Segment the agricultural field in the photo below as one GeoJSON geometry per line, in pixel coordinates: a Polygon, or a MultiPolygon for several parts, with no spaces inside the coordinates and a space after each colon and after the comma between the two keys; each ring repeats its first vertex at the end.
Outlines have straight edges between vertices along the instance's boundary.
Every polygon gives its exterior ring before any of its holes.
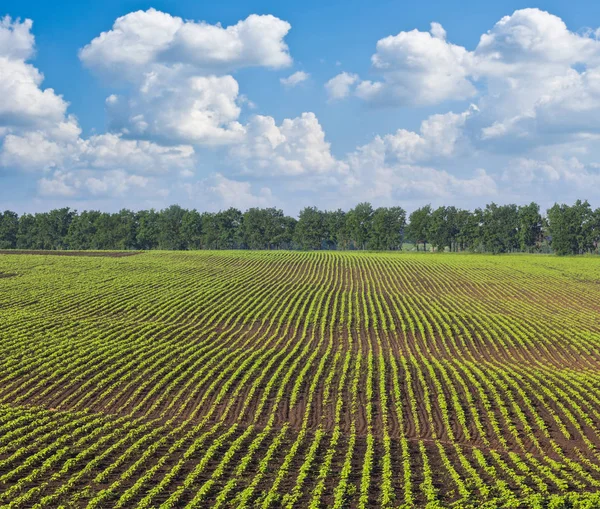
{"type": "Polygon", "coordinates": [[[561,258],[539,255],[489,256],[485,255],[327,252],[148,252],[125,257],[0,254],[0,508],[189,508],[600,507],[600,491],[600,260],[596,258],[561,258]]]}

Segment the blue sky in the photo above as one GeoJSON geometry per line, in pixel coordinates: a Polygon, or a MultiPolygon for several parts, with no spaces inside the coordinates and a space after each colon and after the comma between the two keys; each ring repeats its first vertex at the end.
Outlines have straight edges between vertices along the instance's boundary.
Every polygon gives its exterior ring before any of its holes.
{"type": "Polygon", "coordinates": [[[476,207],[492,201],[525,203],[534,199],[544,206],[585,197],[597,206],[600,183],[598,136],[600,132],[600,4],[591,1],[515,2],[392,2],[341,1],[323,2],[73,2],[8,2],[1,3],[0,46],[0,207],[25,212],[64,206],[105,209],[161,207],[174,203],[213,211],[224,207],[277,206],[294,215],[304,205],[347,208],[364,199],[376,205],[400,204],[409,210],[426,203],[476,207]]]}

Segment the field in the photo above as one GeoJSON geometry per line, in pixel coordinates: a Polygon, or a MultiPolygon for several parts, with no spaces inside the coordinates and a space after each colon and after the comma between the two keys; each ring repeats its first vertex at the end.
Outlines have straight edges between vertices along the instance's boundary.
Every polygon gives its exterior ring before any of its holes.
{"type": "Polygon", "coordinates": [[[600,489],[600,259],[514,256],[239,251],[235,252],[149,252],[126,257],[0,255],[0,507],[172,508],[463,507],[600,507],[600,489]]]}

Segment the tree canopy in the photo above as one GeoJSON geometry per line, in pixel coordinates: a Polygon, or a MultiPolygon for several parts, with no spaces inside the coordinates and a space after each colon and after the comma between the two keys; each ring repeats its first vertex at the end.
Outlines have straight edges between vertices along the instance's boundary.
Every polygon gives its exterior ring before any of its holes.
{"type": "Polygon", "coordinates": [[[40,213],[19,215],[9,210],[0,213],[0,249],[148,250],[239,249],[341,249],[400,250],[406,242],[413,242],[417,250],[490,252],[495,253],[552,251],[559,255],[597,253],[600,245],[600,209],[593,210],[588,202],[578,200],[574,205],[554,204],[543,218],[537,203],[519,206],[514,204],[499,205],[492,203],[471,211],[445,205],[434,209],[429,204],[415,210],[408,215],[400,206],[373,208],[369,202],[360,203],[350,210],[321,210],[316,207],[305,207],[296,219],[275,208],[251,208],[243,212],[235,208],[214,212],[201,212],[174,205],[159,211],[152,209],[135,212],[127,209],[112,213],[93,210],[78,212],[67,207],[40,213]]]}

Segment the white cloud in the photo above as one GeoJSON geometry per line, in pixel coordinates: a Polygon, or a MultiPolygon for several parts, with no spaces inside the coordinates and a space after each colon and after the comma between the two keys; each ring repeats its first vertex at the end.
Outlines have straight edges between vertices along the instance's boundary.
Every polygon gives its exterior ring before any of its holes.
{"type": "Polygon", "coordinates": [[[199,71],[211,73],[218,71],[225,72],[243,67],[258,66],[277,68],[288,66],[292,62],[287,46],[283,40],[291,28],[290,24],[271,15],[260,16],[253,14],[234,25],[225,28],[219,24],[213,25],[203,22],[187,21],[153,9],[130,13],[117,19],[111,30],[102,33],[80,50],[80,58],[89,67],[103,74],[118,78],[127,77],[134,80],[147,71],[152,64],[187,64],[199,71]]]}
{"type": "Polygon", "coordinates": [[[479,110],[473,104],[469,109],[460,114],[450,113],[432,115],[421,123],[420,133],[400,129],[394,134],[390,134],[383,137],[386,153],[386,160],[412,163],[424,161],[440,157],[448,158],[457,155],[460,144],[465,151],[468,147],[468,139],[464,135],[463,128],[468,118],[479,110]]]}
{"type": "Polygon", "coordinates": [[[246,128],[246,136],[242,144],[232,147],[231,154],[235,161],[243,166],[247,172],[257,175],[272,175],[287,176],[315,174],[343,173],[347,168],[345,164],[339,161],[331,154],[330,143],[325,140],[325,134],[314,113],[309,112],[293,119],[285,119],[278,127],[272,117],[257,115],[251,118],[246,128]]]}
{"type": "Polygon", "coordinates": [[[466,99],[472,97],[477,93],[469,77],[469,71],[472,65],[472,55],[463,47],[452,44],[445,40],[445,30],[437,23],[432,23],[431,33],[414,30],[383,38],[377,42],[376,52],[371,58],[373,70],[382,76],[383,81],[361,81],[356,88],[356,95],[368,101],[384,104],[435,104],[448,99],[466,99]]]}
{"type": "Polygon", "coordinates": [[[280,81],[284,86],[291,88],[296,86],[299,84],[308,80],[310,76],[310,74],[303,71],[297,71],[291,75],[286,78],[281,78],[280,81]]]}
{"type": "Polygon", "coordinates": [[[600,168],[598,164],[585,164],[576,157],[565,158],[557,156],[553,156],[546,160],[541,160],[521,157],[510,161],[502,174],[502,180],[512,187],[517,189],[526,186],[551,186],[559,186],[562,191],[569,189],[581,192],[585,192],[591,189],[597,189],[600,185],[600,168]]]}
{"type": "Polygon", "coordinates": [[[594,61],[598,65],[599,42],[585,34],[581,35],[571,32],[561,18],[536,8],[530,8],[515,11],[512,15],[503,17],[494,27],[481,37],[475,52],[477,70],[481,70],[487,75],[502,75],[535,71],[553,74],[554,69],[548,65],[570,65],[576,62],[594,61]],[[533,63],[533,70],[529,65],[533,63]]]}
{"type": "Polygon", "coordinates": [[[161,146],[147,141],[137,140],[126,140],[117,135],[108,133],[93,136],[83,142],[82,152],[79,158],[87,163],[92,168],[102,169],[121,168],[136,172],[148,174],[163,174],[172,171],[189,169],[194,164],[194,150],[190,145],[168,146],[161,146]]]}
{"type": "Polygon", "coordinates": [[[41,195],[50,197],[54,196],[71,197],[80,195],[101,196],[122,196],[133,190],[147,188],[149,180],[146,176],[132,175],[120,170],[112,170],[97,176],[89,171],[81,171],[77,172],[57,170],[50,176],[38,180],[38,190],[41,195]]]}
{"type": "Polygon", "coordinates": [[[355,201],[358,199],[377,200],[425,199],[467,197],[489,197],[495,195],[497,191],[496,180],[483,169],[477,169],[472,177],[460,178],[443,170],[439,170],[429,166],[408,163],[409,157],[405,161],[390,158],[390,154],[398,150],[397,140],[392,136],[378,137],[371,142],[359,148],[347,157],[350,170],[343,187],[345,193],[354,197],[355,201]]]}
{"type": "MultiPolygon", "coordinates": [[[[326,84],[331,98],[341,98],[353,94],[372,104],[405,105],[434,105],[449,100],[470,100],[476,104],[479,114],[470,116],[452,131],[462,140],[468,140],[476,150],[515,155],[539,147],[573,142],[600,132],[600,42],[593,31],[577,33],[569,30],[559,17],[538,9],[522,9],[504,17],[480,37],[478,45],[471,51],[448,41],[446,32],[440,24],[432,22],[430,32],[408,31],[381,39],[372,58],[372,70],[380,76],[380,80],[365,80],[357,82],[341,74],[326,84]],[[339,78],[339,88],[334,87],[339,78]]],[[[426,145],[422,134],[400,130],[395,135],[400,151],[421,151],[426,145]]],[[[441,138],[447,140],[451,138],[443,128],[441,138]]],[[[415,160],[407,153],[405,160],[415,160]]]]}
{"type": "Polygon", "coordinates": [[[272,195],[271,190],[267,187],[261,187],[257,194],[253,193],[251,183],[229,179],[218,173],[209,185],[209,190],[219,196],[221,202],[224,207],[235,207],[243,210],[252,207],[265,207],[270,205],[272,200],[272,195]]]}
{"type": "MultiPolygon", "coordinates": [[[[438,23],[432,22],[430,32],[406,31],[379,40],[372,58],[372,77],[342,72],[324,84],[329,101],[355,96],[373,105],[431,106],[449,101],[464,101],[428,115],[416,130],[400,129],[378,136],[344,156],[335,154],[315,113],[306,113],[280,122],[267,115],[253,115],[244,125],[243,112],[256,107],[240,88],[232,73],[244,67],[283,68],[293,63],[285,40],[290,24],[276,17],[252,15],[228,27],[187,20],[151,9],[129,13],[79,51],[83,64],[118,86],[105,99],[110,132],[83,137],[77,119],[68,113],[68,103],[52,89],[43,89],[43,74],[29,61],[36,52],[31,20],[15,21],[7,17],[0,21],[0,166],[39,173],[39,193],[45,196],[73,197],[153,195],[185,188],[211,207],[273,205],[274,193],[307,191],[306,197],[341,195],[347,207],[363,199],[382,202],[482,200],[514,193],[561,192],[586,193],[600,186],[597,161],[600,136],[600,42],[595,31],[575,33],[558,17],[537,9],[522,9],[502,18],[470,49],[451,43],[453,37],[438,23]],[[204,179],[197,159],[218,173],[204,179]]],[[[283,86],[292,87],[309,79],[309,74],[299,70],[280,80],[283,86]]]]}
{"type": "Polygon", "coordinates": [[[44,77],[35,67],[25,61],[33,55],[34,47],[34,40],[31,30],[32,24],[31,20],[19,21],[13,21],[8,17],[4,17],[0,22],[0,126],[11,127],[36,126],[50,122],[56,122],[61,120],[65,114],[68,104],[50,88],[44,90],[40,88],[44,77]]]}
{"type": "Polygon", "coordinates": [[[112,95],[106,100],[111,129],[123,133],[128,137],[141,138],[171,143],[188,143],[214,145],[239,141],[243,135],[243,127],[237,121],[240,114],[240,108],[237,103],[239,89],[237,81],[232,76],[188,76],[177,69],[159,68],[148,74],[139,91],[128,98],[112,95]]]}
{"type": "Polygon", "coordinates": [[[430,32],[432,36],[436,38],[441,40],[445,40],[447,35],[446,31],[441,24],[436,22],[432,22],[430,26],[431,26],[430,32]]]}
{"type": "MultiPolygon", "coordinates": [[[[270,68],[283,68],[293,63],[284,40],[290,28],[290,24],[271,15],[251,15],[234,25],[224,27],[203,22],[187,21],[153,9],[130,13],[117,19],[110,31],[102,33],[80,51],[80,58],[85,65],[104,76],[126,82],[128,87],[121,97],[112,93],[106,101],[111,129],[130,137],[169,143],[187,143],[213,145],[235,143],[243,138],[243,128],[238,121],[242,105],[255,106],[248,98],[240,95],[237,81],[226,73],[244,67],[258,66],[270,68]]],[[[296,84],[309,76],[301,72],[290,76],[289,86],[296,84]]]]}
{"type": "Polygon", "coordinates": [[[8,135],[5,140],[2,152],[0,154],[0,165],[40,171],[52,169],[59,169],[63,171],[72,171],[78,169],[88,169],[105,170],[118,169],[149,174],[158,174],[172,171],[189,169],[194,164],[194,149],[189,146],[172,146],[166,147],[145,141],[123,139],[118,135],[108,133],[94,136],[84,139],[72,134],[63,138],[39,131],[32,131],[19,135],[8,135]]]}
{"type": "Polygon", "coordinates": [[[358,75],[345,72],[342,72],[329,80],[325,85],[326,90],[329,98],[331,100],[343,99],[349,95],[351,88],[359,79],[358,75]]]}
{"type": "Polygon", "coordinates": [[[32,24],[31,20],[27,19],[22,22],[18,20],[13,21],[9,16],[0,19],[0,56],[6,57],[12,60],[27,60],[33,55],[35,44],[34,38],[31,32],[32,24]]]}
{"type": "Polygon", "coordinates": [[[243,210],[253,207],[266,207],[275,205],[275,199],[270,188],[265,186],[258,187],[253,185],[248,181],[233,179],[227,177],[220,173],[216,173],[199,181],[192,183],[185,183],[181,186],[187,195],[189,200],[196,202],[202,202],[204,210],[220,210],[233,207],[243,210]]]}

